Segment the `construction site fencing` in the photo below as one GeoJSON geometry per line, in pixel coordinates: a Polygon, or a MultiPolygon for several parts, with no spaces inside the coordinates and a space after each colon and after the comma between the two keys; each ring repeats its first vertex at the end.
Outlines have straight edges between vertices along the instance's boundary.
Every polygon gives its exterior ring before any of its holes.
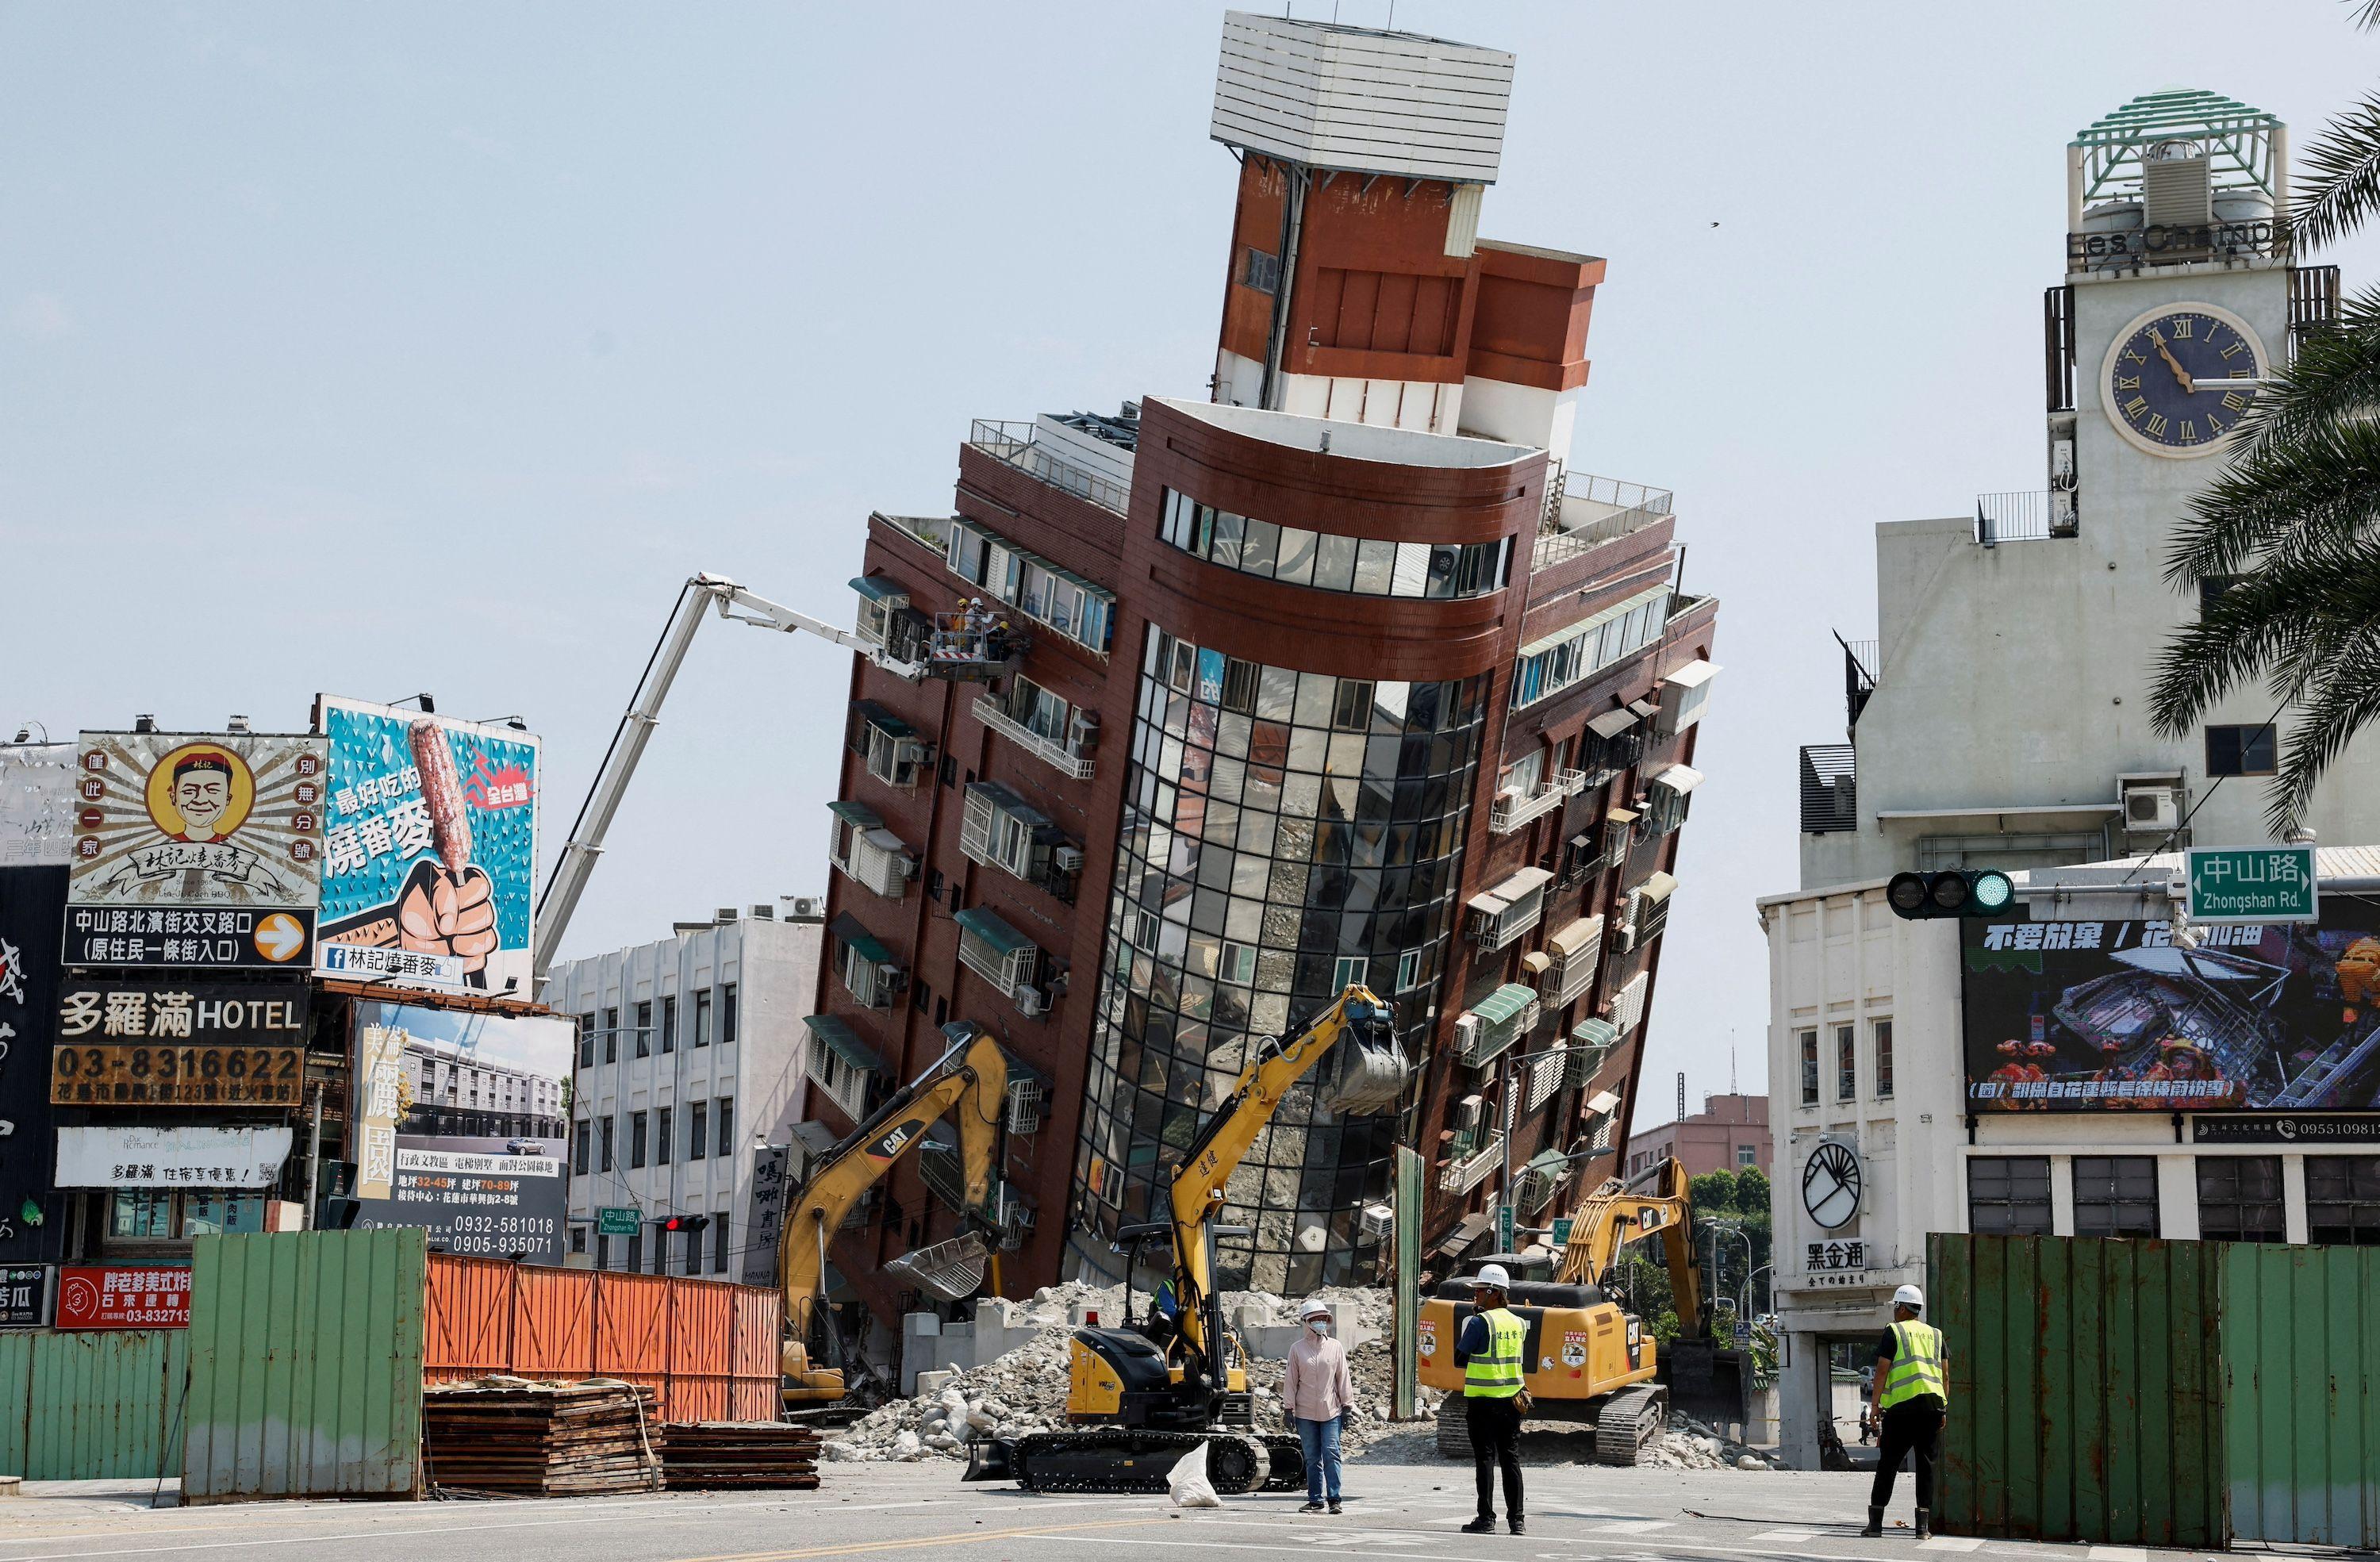
{"type": "Polygon", "coordinates": [[[428,1262],[425,1381],[462,1381],[499,1373],[540,1378],[609,1377],[652,1387],[661,1396],[664,1420],[774,1420],[779,1411],[782,1299],[774,1290],[698,1278],[526,1266],[493,1259],[432,1253],[428,1262]]]}
{"type": "Polygon", "coordinates": [[[2215,1550],[2240,1541],[2380,1548],[2380,1251],[2348,1247],[1937,1233],[1928,1238],[1929,1319],[1945,1332],[1949,1401],[1936,1500],[1936,1526],[1946,1533],[2019,1540],[2215,1550]]]}
{"type": "Polygon", "coordinates": [[[179,1328],[103,1332],[10,1331],[0,1335],[0,1471],[33,1480],[170,1479],[178,1471],[178,1423],[187,1368],[187,1333],[179,1328]]]}

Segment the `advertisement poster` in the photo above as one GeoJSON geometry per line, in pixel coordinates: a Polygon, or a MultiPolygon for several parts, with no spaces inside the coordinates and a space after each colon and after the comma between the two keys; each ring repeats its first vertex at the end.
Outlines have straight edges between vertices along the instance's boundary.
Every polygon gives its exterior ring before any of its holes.
{"type": "Polygon", "coordinates": [[[64,917],[69,869],[63,866],[0,867],[0,1263],[33,1263],[56,1258],[62,1250],[66,1196],[55,1186],[53,1115],[47,1098],[47,1080],[60,978],[56,931],[64,917]]]}
{"type": "Polygon", "coordinates": [[[61,1330],[87,1330],[188,1327],[191,1271],[187,1265],[62,1265],[58,1271],[55,1327],[61,1330]]]}
{"type": "Polygon", "coordinates": [[[316,722],[330,743],[330,783],[323,850],[322,969],[327,974],[381,976],[390,982],[528,996],[537,847],[539,740],[527,733],[324,696],[318,698],[316,722]]]}
{"type": "Polygon", "coordinates": [[[1964,922],[1964,1051],[1970,1111],[2367,1111],[2380,1105],[2380,903],[2343,896],[2323,901],[2319,924],[2239,924],[2202,927],[2196,948],[2177,945],[2165,921],[1964,922]]]}
{"type": "Polygon", "coordinates": [[[197,984],[69,981],[65,983],[57,1015],[57,1045],[51,1054],[50,1100],[55,1106],[244,1106],[295,1107],[301,1105],[310,985],[300,982],[208,981],[197,984]]]}
{"type": "Polygon", "coordinates": [[[0,1265],[0,1328],[36,1328],[48,1326],[48,1313],[50,1267],[40,1265],[0,1265]]]}
{"type": "Polygon", "coordinates": [[[136,1125],[65,1126],[57,1130],[56,1183],[61,1187],[268,1190],[275,1187],[294,1144],[294,1130],[287,1126],[136,1125]]]}
{"type": "Polygon", "coordinates": [[[73,862],[75,752],[73,744],[46,744],[0,745],[0,868],[21,866],[67,866],[73,862]]]}
{"type": "Polygon", "coordinates": [[[305,968],[319,897],[326,745],[312,736],[246,733],[84,733],[77,749],[73,856],[64,958],[69,965],[305,968]]]}
{"type": "Polygon", "coordinates": [[[354,1132],[358,1228],[419,1227],[428,1229],[431,1245],[452,1253],[501,1256],[521,1253],[528,1263],[562,1264],[567,1189],[565,1153],[576,1027],[567,1018],[464,1012],[369,1000],[356,1005],[354,1132]]]}

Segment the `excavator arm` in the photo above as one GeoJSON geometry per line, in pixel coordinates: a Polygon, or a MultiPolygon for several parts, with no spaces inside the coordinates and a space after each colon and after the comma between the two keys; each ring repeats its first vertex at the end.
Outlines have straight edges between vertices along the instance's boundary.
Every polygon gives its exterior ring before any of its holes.
{"type": "Polygon", "coordinates": [[[1613,1178],[1587,1197],[1573,1216],[1571,1237],[1555,1277],[1565,1283],[1606,1286],[1626,1245],[1657,1234],[1661,1237],[1682,1336],[1699,1337],[1704,1327],[1703,1279],[1694,1242],[1693,1216],[1683,1167],[1670,1157],[1625,1182],[1613,1178]]]}
{"type": "MultiPolygon", "coordinates": [[[[1290,1043],[1257,1037],[1254,1053],[1232,1089],[1193,1143],[1188,1157],[1174,1176],[1170,1193],[1174,1277],[1184,1344],[1201,1360],[1213,1364],[1220,1326],[1219,1306],[1214,1305],[1212,1226],[1225,1202],[1225,1186],[1293,1086],[1342,1039],[1360,1050],[1356,1065],[1380,1086],[1401,1085],[1408,1070],[1396,1037],[1392,1007],[1360,985],[1353,985],[1290,1043]]],[[[1364,1091],[1363,1100],[1377,1100],[1378,1089],[1364,1091]]]]}
{"type": "Polygon", "coordinates": [[[791,1201],[779,1238],[778,1267],[783,1294],[786,1337],[784,1373],[817,1400],[841,1397],[841,1372],[810,1368],[807,1349],[831,1241],[854,1205],[926,1138],[928,1129],[947,1114],[955,1118],[966,1204],[978,1210],[990,1200],[1008,1080],[1007,1059],[990,1033],[978,1031],[970,1040],[956,1044],[931,1069],[896,1094],[815,1166],[791,1201]]]}

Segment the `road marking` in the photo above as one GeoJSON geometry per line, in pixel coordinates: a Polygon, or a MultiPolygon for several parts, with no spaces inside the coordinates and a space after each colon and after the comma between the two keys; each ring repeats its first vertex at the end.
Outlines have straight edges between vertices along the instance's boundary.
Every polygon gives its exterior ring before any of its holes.
{"type": "Polygon", "coordinates": [[[1924,1550],[1960,1552],[1972,1552],[1980,1548],[1985,1543],[1982,1537],[1937,1536],[1919,1543],[1919,1549],[1924,1550]]]}
{"type": "Polygon", "coordinates": [[[1814,1540],[1831,1538],[1834,1532],[1819,1529],[1778,1529],[1760,1532],[1751,1536],[1748,1544],[1803,1544],[1814,1540]]]}
{"type": "Polygon", "coordinates": [[[2144,1547],[2108,1545],[2092,1545],[2087,1553],[2091,1562],[2148,1562],[2148,1550],[2144,1547]]]}
{"type": "Polygon", "coordinates": [[[795,1562],[798,1559],[846,1556],[971,1544],[983,1541],[1026,1537],[1064,1537],[1066,1532],[1111,1529],[1164,1523],[1167,1519],[1161,1517],[1099,1520],[1056,1526],[1033,1526],[997,1530],[976,1527],[940,1534],[878,1541],[857,1542],[815,1547],[675,1558],[673,1562],[795,1562]]]}
{"type": "Polygon", "coordinates": [[[1675,1527],[1674,1521],[1652,1520],[1629,1520],[1597,1525],[1591,1533],[1625,1535],[1648,1533],[1675,1527]]]}
{"type": "MultiPolygon", "coordinates": [[[[164,1545],[9,1555],[5,1562],[61,1562],[67,1558],[146,1556],[272,1545],[311,1544],[341,1541],[363,1541],[613,1522],[624,1508],[678,1507],[686,1520],[721,1517],[742,1517],[749,1508],[787,1508],[799,1511],[844,1509],[856,1511],[861,1505],[821,1502],[788,1504],[762,1500],[722,1503],[710,1513],[692,1504],[666,1500],[611,1505],[597,1513],[575,1508],[568,1515],[512,1522],[429,1526],[403,1523],[404,1510],[383,1509],[384,1519],[399,1520],[376,1529],[340,1533],[269,1536],[164,1545]]],[[[904,1502],[863,1505],[868,1512],[898,1508],[953,1506],[952,1499],[927,1499],[904,1502]]],[[[775,1552],[749,1554],[753,1557],[791,1557],[809,1553],[775,1552]]],[[[62,1536],[18,1537],[7,1544],[69,1538],[62,1536]]],[[[353,1523],[355,1515],[351,1509],[329,1516],[353,1523]]],[[[1035,1506],[1098,1507],[1087,1501],[1035,1506]]]]}

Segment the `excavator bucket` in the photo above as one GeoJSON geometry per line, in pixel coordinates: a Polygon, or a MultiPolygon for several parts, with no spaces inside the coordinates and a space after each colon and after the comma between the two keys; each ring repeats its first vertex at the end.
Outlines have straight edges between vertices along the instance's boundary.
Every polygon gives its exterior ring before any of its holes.
{"type": "Polygon", "coordinates": [[[1329,1109],[1348,1117],[1388,1110],[1396,1105],[1413,1071],[1413,1064],[1397,1037],[1392,1015],[1383,1008],[1357,1011],[1351,1003],[1343,1030],[1318,1091],[1321,1103],[1329,1109]]]}
{"type": "Polygon", "coordinates": [[[970,1232],[897,1257],[883,1265],[886,1273],[905,1277],[939,1300],[953,1302],[964,1300],[978,1291],[985,1277],[989,1251],[981,1236],[970,1232]]]}

